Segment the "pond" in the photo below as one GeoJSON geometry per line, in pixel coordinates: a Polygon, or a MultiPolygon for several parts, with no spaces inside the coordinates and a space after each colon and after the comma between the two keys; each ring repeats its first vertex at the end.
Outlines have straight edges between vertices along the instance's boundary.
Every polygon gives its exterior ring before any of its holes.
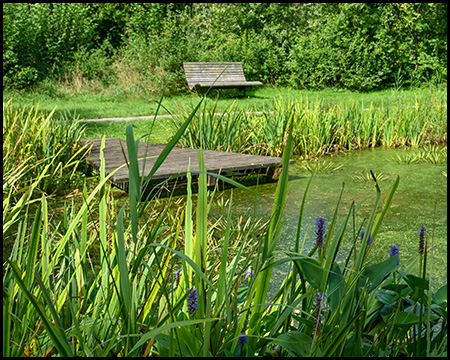
{"type": "MultiPolygon", "coordinates": [[[[315,223],[318,216],[325,216],[327,226],[332,220],[343,184],[345,184],[342,199],[338,211],[337,228],[345,218],[354,200],[356,204],[373,194],[357,211],[355,226],[357,231],[367,225],[375,201],[376,191],[373,181],[362,181],[363,176],[369,169],[382,178],[379,184],[382,191],[379,212],[384,204],[384,198],[398,176],[400,176],[400,183],[394,195],[390,210],[383,222],[370,255],[370,262],[382,261],[389,257],[389,246],[395,244],[400,248],[400,271],[412,267],[412,273],[418,274],[418,230],[422,225],[426,226],[428,247],[435,246],[429,253],[428,275],[431,271],[431,286],[434,291],[447,282],[447,163],[435,164],[426,162],[414,163],[399,163],[396,159],[410,157],[418,151],[413,149],[391,149],[377,148],[366,150],[349,152],[319,159],[331,168],[339,168],[333,172],[316,172],[306,198],[300,238],[300,244],[305,238],[304,254],[308,253],[315,243],[315,223]]],[[[283,256],[283,251],[292,251],[294,247],[299,211],[306,186],[310,177],[310,172],[303,168],[301,160],[297,159],[297,163],[291,166],[289,172],[290,178],[287,191],[287,198],[278,247],[279,257],[283,256]]],[[[256,186],[261,198],[239,189],[222,191],[222,195],[227,199],[233,190],[233,212],[235,216],[248,215],[255,219],[261,217],[268,220],[271,212],[277,183],[271,183],[256,186]]],[[[344,242],[336,259],[342,265],[352,244],[353,226],[350,220],[344,242]]],[[[279,267],[272,272],[272,289],[277,289],[285,276],[287,267],[279,267]]],[[[211,208],[211,215],[219,214],[221,210],[217,208],[211,208]]]]}

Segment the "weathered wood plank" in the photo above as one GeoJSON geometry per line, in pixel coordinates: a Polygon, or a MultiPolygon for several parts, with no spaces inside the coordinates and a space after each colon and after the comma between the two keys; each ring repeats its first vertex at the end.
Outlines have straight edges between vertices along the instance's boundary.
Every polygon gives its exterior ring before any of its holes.
{"type": "MultiPolygon", "coordinates": [[[[205,166],[208,172],[223,174],[238,172],[242,172],[247,173],[251,171],[261,172],[265,174],[270,174],[274,167],[280,166],[281,162],[281,158],[209,150],[203,150],[204,156],[205,166]]],[[[198,155],[198,150],[189,148],[183,148],[175,147],[168,156],[160,167],[153,176],[152,180],[163,180],[187,171],[189,162],[191,170],[199,170],[198,155]]],[[[128,161],[128,154],[125,140],[111,137],[105,138],[105,148],[104,153],[106,174],[110,173],[128,161]]],[[[138,164],[145,177],[149,174],[158,157],[166,145],[141,142],[138,149],[138,164]]],[[[97,171],[100,167],[100,152],[101,138],[84,140],[92,146],[88,160],[97,171]]],[[[128,167],[124,166],[111,177],[112,182],[122,188],[127,188],[128,182],[128,167]]],[[[291,163],[296,162],[291,159],[291,163]]]]}
{"type": "Polygon", "coordinates": [[[185,62],[183,65],[185,71],[185,75],[190,89],[193,89],[197,87],[213,87],[217,88],[230,87],[242,87],[259,86],[264,85],[258,81],[246,81],[241,62],[201,62],[189,63],[185,62]]]}

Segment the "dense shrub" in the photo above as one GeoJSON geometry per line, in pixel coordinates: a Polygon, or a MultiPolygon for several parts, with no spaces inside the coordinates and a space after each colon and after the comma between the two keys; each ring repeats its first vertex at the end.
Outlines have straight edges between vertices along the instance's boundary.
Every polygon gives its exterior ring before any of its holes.
{"type": "Polygon", "coordinates": [[[34,4],[18,3],[3,3],[3,86],[21,88],[27,87],[42,79],[53,71],[57,70],[66,62],[72,59],[79,46],[85,44],[94,36],[93,18],[89,14],[89,8],[85,4],[53,3],[34,4]]]}
{"type": "Polygon", "coordinates": [[[164,3],[128,4],[122,3],[72,4],[3,4],[4,39],[3,44],[3,88],[27,88],[49,76],[58,79],[74,73],[89,79],[95,78],[107,85],[120,85],[122,69],[133,69],[142,83],[134,85],[158,93],[167,85],[168,92],[178,92],[186,89],[182,65],[183,61],[242,61],[248,80],[260,80],[267,84],[316,89],[328,87],[364,91],[396,86],[416,86],[428,81],[441,82],[447,80],[447,5],[435,3],[394,3],[390,4],[342,3],[277,4],[271,3],[164,3]]]}
{"type": "Polygon", "coordinates": [[[298,37],[291,53],[289,67],[292,74],[291,85],[318,88],[332,86],[348,89],[363,90],[370,90],[382,87],[402,84],[415,86],[424,81],[428,81],[437,76],[446,79],[446,65],[441,64],[442,54],[446,53],[446,36],[442,31],[446,26],[446,19],[443,23],[439,16],[446,13],[446,7],[439,4],[379,4],[338,4],[321,7],[322,16],[318,16],[311,26],[322,31],[310,31],[305,35],[298,37]],[[441,27],[434,26],[439,22],[441,27]]]}

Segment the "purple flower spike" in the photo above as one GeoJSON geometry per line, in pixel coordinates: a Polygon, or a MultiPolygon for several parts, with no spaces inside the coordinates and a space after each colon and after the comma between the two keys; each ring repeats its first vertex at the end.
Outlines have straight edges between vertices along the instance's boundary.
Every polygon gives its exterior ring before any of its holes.
{"type": "Polygon", "coordinates": [[[418,230],[419,238],[419,251],[422,255],[424,254],[425,240],[425,234],[427,233],[425,225],[424,225],[418,230]]]}
{"type": "Polygon", "coordinates": [[[250,268],[248,268],[245,273],[244,277],[246,278],[249,277],[253,277],[254,273],[254,271],[250,268]]]}
{"type": "Polygon", "coordinates": [[[177,288],[179,286],[179,284],[181,277],[182,269],[178,269],[175,273],[174,276],[174,278],[176,285],[177,288]]]}
{"type": "Polygon", "coordinates": [[[323,294],[321,292],[317,292],[316,297],[316,302],[314,316],[314,323],[313,327],[314,331],[314,336],[316,335],[319,329],[320,323],[321,303],[323,298],[323,294]]]}
{"type": "Polygon", "coordinates": [[[248,339],[247,340],[247,335],[246,335],[243,333],[241,333],[241,335],[238,340],[238,344],[242,345],[246,344],[248,339]]]}
{"type": "MultiPolygon", "coordinates": [[[[395,245],[391,245],[390,248],[390,257],[395,256],[393,255],[399,254],[399,247],[395,245]]],[[[397,265],[399,265],[400,259],[398,259],[397,265]]]]}
{"type": "Polygon", "coordinates": [[[188,295],[187,299],[188,305],[187,303],[188,310],[187,310],[190,315],[194,314],[198,308],[198,299],[197,289],[195,288],[186,290],[189,291],[189,295],[188,295]]]}
{"type": "MultiPolygon", "coordinates": [[[[371,235],[370,233],[367,241],[367,242],[368,247],[371,243],[371,235]]],[[[361,235],[361,240],[363,239],[365,234],[365,230],[362,230],[361,235]]]]}
{"type": "Polygon", "coordinates": [[[326,231],[325,224],[325,217],[321,216],[319,216],[316,220],[316,231],[315,229],[316,236],[316,243],[315,245],[321,247],[319,248],[324,248],[324,239],[326,231]]]}

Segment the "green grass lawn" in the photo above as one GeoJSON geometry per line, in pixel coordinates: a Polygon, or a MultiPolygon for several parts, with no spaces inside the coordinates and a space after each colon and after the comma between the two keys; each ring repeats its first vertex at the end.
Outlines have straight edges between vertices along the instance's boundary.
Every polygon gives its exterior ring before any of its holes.
{"type": "MultiPolygon", "coordinates": [[[[39,109],[45,112],[50,112],[54,107],[56,116],[69,114],[82,119],[150,116],[156,113],[159,100],[156,96],[152,98],[143,95],[139,97],[129,97],[114,93],[107,95],[100,93],[80,93],[61,91],[56,94],[48,95],[44,91],[35,90],[26,92],[3,91],[3,102],[13,98],[13,104],[17,106],[29,106],[39,104],[39,109]]],[[[270,109],[274,99],[282,98],[286,101],[300,98],[310,104],[320,100],[322,106],[326,107],[338,104],[361,101],[364,107],[384,105],[409,98],[420,100],[429,97],[431,93],[446,97],[446,89],[437,89],[429,87],[418,89],[386,90],[368,93],[360,93],[327,89],[319,91],[299,90],[277,87],[263,87],[247,90],[246,96],[236,97],[236,90],[221,91],[219,100],[217,100],[217,111],[224,111],[234,102],[233,108],[237,110],[241,109],[259,111],[270,109]]],[[[138,137],[149,133],[152,128],[150,140],[159,143],[166,143],[172,134],[168,118],[158,118],[151,129],[152,120],[146,120],[95,122],[87,123],[86,137],[91,138],[104,135],[125,138],[125,126],[132,123],[136,126],[135,132],[138,137]]],[[[199,101],[199,97],[196,93],[191,92],[183,94],[164,97],[158,114],[176,114],[180,107],[188,111],[192,110],[199,101]]],[[[215,90],[208,96],[207,103],[215,105],[217,97],[217,91],[215,90]]]]}
{"type": "Polygon", "coordinates": [[[152,120],[117,121],[93,122],[87,123],[86,130],[83,137],[90,138],[94,138],[104,136],[102,135],[109,136],[125,139],[126,137],[126,126],[132,124],[135,126],[134,131],[135,138],[141,137],[150,134],[150,137],[145,140],[155,143],[167,143],[173,134],[168,122],[171,121],[167,118],[158,118],[155,122],[154,126],[152,128],[152,120]]]}
{"type": "MultiPolygon", "coordinates": [[[[10,91],[6,90],[3,93],[3,101],[8,101],[12,96],[14,105],[34,105],[39,103],[39,108],[44,111],[50,111],[56,107],[56,114],[67,112],[77,115],[82,119],[94,119],[112,117],[152,116],[156,111],[159,98],[155,96],[151,98],[144,95],[140,97],[129,97],[112,94],[108,95],[96,93],[63,93],[58,95],[50,96],[37,90],[25,92],[10,91]]],[[[348,91],[340,91],[332,89],[327,89],[319,91],[297,90],[286,88],[261,87],[247,91],[247,96],[235,97],[235,91],[222,91],[218,103],[218,109],[224,109],[235,100],[239,107],[253,108],[257,110],[261,110],[270,105],[273,99],[278,97],[289,98],[302,98],[310,102],[314,102],[319,99],[326,105],[343,102],[361,100],[368,105],[373,102],[375,106],[382,103],[386,104],[397,99],[417,96],[418,98],[429,95],[430,91],[436,92],[433,88],[409,89],[397,91],[392,89],[367,93],[359,93],[348,91]]],[[[196,93],[191,92],[179,95],[168,96],[163,99],[159,114],[164,114],[175,111],[178,103],[185,107],[196,104],[199,98],[196,93]]],[[[215,102],[216,90],[208,98],[215,102]]],[[[442,92],[442,96],[446,96],[446,89],[442,92]]]]}

